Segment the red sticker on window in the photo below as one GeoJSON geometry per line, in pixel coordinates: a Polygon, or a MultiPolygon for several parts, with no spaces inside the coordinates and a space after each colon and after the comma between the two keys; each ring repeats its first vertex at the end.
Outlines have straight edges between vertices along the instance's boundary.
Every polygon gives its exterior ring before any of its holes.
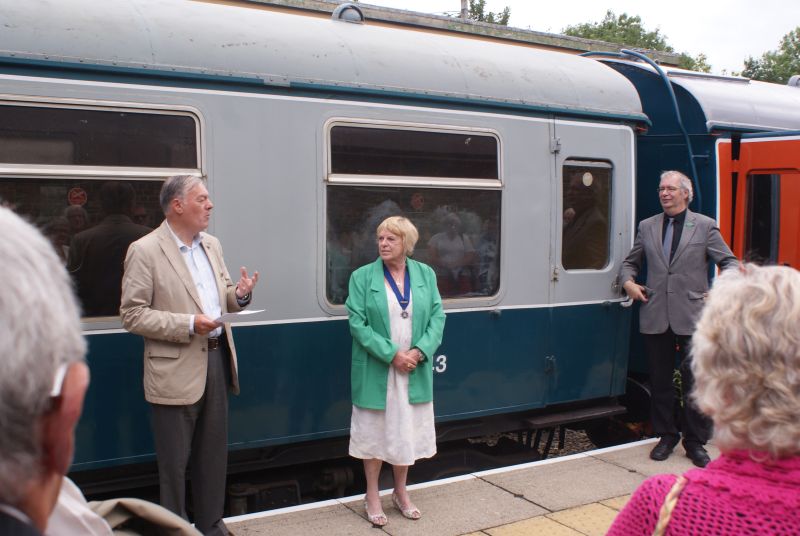
{"type": "Polygon", "coordinates": [[[86,191],[81,188],[77,187],[69,190],[68,195],[68,203],[71,205],[78,205],[83,206],[87,201],[87,195],[86,191]]]}

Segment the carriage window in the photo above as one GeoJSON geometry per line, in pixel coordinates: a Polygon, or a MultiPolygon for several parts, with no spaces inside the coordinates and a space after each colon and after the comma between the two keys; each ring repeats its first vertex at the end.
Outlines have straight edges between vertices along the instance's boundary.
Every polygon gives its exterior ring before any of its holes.
{"type": "Polygon", "coordinates": [[[611,165],[601,162],[567,161],[563,167],[563,208],[561,261],[564,268],[568,270],[577,269],[601,269],[607,265],[609,256],[609,214],[611,194],[611,165]]]}
{"type": "Polygon", "coordinates": [[[455,178],[498,179],[498,143],[494,136],[469,132],[444,132],[351,126],[334,126],[330,133],[331,155],[331,174],[455,178]]]}
{"type": "Polygon", "coordinates": [[[759,263],[773,263],[777,261],[778,245],[778,234],[780,215],[778,201],[780,197],[780,179],[778,175],[759,175],[748,175],[747,192],[747,205],[745,258],[749,261],[759,263]]]}
{"type": "Polygon", "coordinates": [[[136,181],[78,179],[52,179],[0,177],[0,203],[35,223],[51,243],[73,278],[85,317],[118,316],[123,263],[129,244],[148,233],[161,222],[163,216],[158,199],[162,180],[136,181]]]}
{"type": "Polygon", "coordinates": [[[12,105],[0,105],[0,164],[107,166],[198,169],[197,123],[192,116],[124,111],[99,110],[85,107],[76,108],[12,105]]]}
{"type": "Polygon", "coordinates": [[[327,197],[327,272],[326,291],[328,301],[334,304],[343,304],[347,296],[349,277],[353,270],[376,259],[378,255],[375,237],[375,229],[385,218],[395,215],[406,216],[417,228],[420,235],[412,258],[432,266],[436,272],[438,287],[443,298],[485,297],[496,294],[499,288],[500,250],[500,190],[480,190],[429,188],[339,186],[328,186],[327,197]]]}

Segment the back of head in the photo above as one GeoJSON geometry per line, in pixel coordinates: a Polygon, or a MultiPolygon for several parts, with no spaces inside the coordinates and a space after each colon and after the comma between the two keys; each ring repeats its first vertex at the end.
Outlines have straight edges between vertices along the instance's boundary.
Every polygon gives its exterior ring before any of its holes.
{"type": "Polygon", "coordinates": [[[69,277],[48,241],[33,227],[8,209],[0,207],[0,271],[3,277],[4,288],[0,296],[0,410],[0,502],[15,504],[25,483],[39,472],[40,448],[38,419],[47,409],[56,371],[61,364],[83,359],[86,345],[81,334],[79,308],[73,294],[69,277]]]}
{"type": "Polygon", "coordinates": [[[748,449],[767,452],[775,459],[800,454],[800,427],[798,423],[800,408],[800,272],[788,267],[746,265],[738,270],[727,270],[716,279],[696,328],[692,341],[693,369],[696,381],[695,398],[701,410],[713,418],[717,445],[723,449],[748,449]]]}
{"type": "Polygon", "coordinates": [[[135,197],[135,191],[130,183],[122,181],[107,181],[101,188],[100,196],[103,210],[106,215],[122,214],[123,215],[131,215],[133,208],[135,197]]]}

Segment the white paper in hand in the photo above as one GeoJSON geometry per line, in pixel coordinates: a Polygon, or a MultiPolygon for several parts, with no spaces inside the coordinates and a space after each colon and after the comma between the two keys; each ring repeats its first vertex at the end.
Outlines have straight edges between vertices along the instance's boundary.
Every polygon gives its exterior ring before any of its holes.
{"type": "Polygon", "coordinates": [[[246,316],[263,312],[266,310],[263,309],[259,310],[244,310],[239,312],[227,313],[223,314],[218,318],[213,321],[220,323],[235,322],[244,320],[246,316]]]}

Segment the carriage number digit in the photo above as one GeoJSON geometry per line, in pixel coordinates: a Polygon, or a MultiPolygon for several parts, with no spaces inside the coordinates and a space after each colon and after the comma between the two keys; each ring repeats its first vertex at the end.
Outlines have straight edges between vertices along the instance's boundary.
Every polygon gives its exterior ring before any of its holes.
{"type": "Polygon", "coordinates": [[[434,370],[438,373],[442,373],[446,371],[447,365],[447,359],[446,355],[440,355],[435,358],[435,364],[434,370]]]}

